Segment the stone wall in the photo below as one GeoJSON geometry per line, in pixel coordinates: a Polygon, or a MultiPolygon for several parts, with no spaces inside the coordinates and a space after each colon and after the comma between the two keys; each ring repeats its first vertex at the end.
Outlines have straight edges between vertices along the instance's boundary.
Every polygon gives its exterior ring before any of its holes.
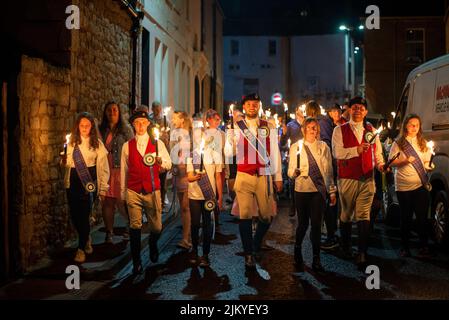
{"type": "Polygon", "coordinates": [[[70,70],[52,66],[39,59],[22,56],[22,68],[18,81],[20,128],[19,145],[22,185],[22,194],[23,212],[19,212],[19,236],[22,265],[24,269],[46,254],[48,248],[62,245],[70,233],[68,229],[68,213],[63,182],[63,172],[59,165],[59,153],[62,149],[66,133],[70,125],[70,117],[74,110],[70,105],[70,70]]]}
{"type": "MultiPolygon", "coordinates": [[[[71,68],[56,67],[40,59],[22,56],[22,67],[18,79],[19,113],[20,117],[17,140],[19,144],[20,164],[19,190],[14,190],[23,204],[19,209],[19,238],[22,269],[26,271],[41,258],[46,256],[52,248],[61,246],[74,235],[69,218],[63,179],[63,171],[59,166],[59,154],[62,150],[65,136],[71,129],[77,112],[88,111],[94,114],[100,122],[104,104],[111,100],[117,101],[127,115],[131,80],[131,65],[132,61],[130,32],[132,21],[127,12],[121,8],[118,1],[86,0],[73,1],[80,7],[81,29],[77,31],[72,31],[71,60],[71,68]]],[[[96,217],[100,216],[98,211],[96,217]]]]}

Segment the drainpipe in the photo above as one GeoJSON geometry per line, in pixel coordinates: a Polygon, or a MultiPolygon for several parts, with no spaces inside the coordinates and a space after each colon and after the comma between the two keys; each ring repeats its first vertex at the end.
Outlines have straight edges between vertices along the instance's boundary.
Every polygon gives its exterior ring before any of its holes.
{"type": "Polygon", "coordinates": [[[137,107],[136,102],[136,94],[137,72],[137,58],[138,42],[138,38],[140,34],[141,26],[141,22],[144,17],[144,13],[138,10],[136,4],[136,0],[131,1],[124,0],[120,0],[122,6],[126,8],[133,21],[133,24],[131,29],[132,45],[132,63],[131,86],[129,106],[129,111],[132,112],[137,107]]]}

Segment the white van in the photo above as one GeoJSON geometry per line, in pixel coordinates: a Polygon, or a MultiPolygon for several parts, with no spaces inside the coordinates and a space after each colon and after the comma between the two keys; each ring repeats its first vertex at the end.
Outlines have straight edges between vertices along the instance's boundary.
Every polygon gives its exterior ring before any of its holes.
{"type": "Polygon", "coordinates": [[[436,154],[433,161],[437,168],[430,174],[430,180],[432,185],[431,198],[432,196],[431,209],[429,213],[429,218],[432,223],[435,241],[439,244],[449,245],[449,157],[449,54],[435,59],[423,64],[411,71],[405,84],[401,99],[396,111],[396,116],[393,123],[390,137],[394,138],[398,135],[402,121],[405,115],[411,113],[415,113],[421,117],[422,121],[422,128],[426,139],[434,141],[436,154]]]}

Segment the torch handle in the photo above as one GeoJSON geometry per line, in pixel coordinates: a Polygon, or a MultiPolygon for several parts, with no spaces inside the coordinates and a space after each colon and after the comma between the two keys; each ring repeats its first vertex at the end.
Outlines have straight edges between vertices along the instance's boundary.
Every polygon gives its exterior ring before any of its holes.
{"type": "Polygon", "coordinates": [[[385,170],[389,168],[394,161],[400,156],[400,152],[398,152],[398,153],[394,155],[391,159],[387,161],[386,165],[384,167],[385,170]]]}

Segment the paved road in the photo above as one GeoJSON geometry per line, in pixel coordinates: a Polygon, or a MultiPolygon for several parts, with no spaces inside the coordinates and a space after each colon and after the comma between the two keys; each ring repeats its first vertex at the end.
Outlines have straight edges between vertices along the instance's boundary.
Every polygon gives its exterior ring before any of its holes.
{"type": "MultiPolygon", "coordinates": [[[[226,212],[222,213],[220,229],[212,246],[211,258],[211,267],[204,270],[190,265],[188,261],[188,253],[175,247],[180,238],[180,226],[176,225],[166,232],[172,235],[166,239],[158,264],[148,265],[148,249],[143,250],[143,261],[147,263],[145,274],[136,278],[129,276],[133,265],[129,262],[116,272],[82,273],[81,290],[68,292],[64,285],[66,275],[62,273],[57,276],[49,277],[34,276],[12,284],[0,290],[0,298],[63,299],[107,299],[184,300],[207,299],[227,300],[280,299],[286,300],[297,299],[449,299],[449,255],[437,251],[434,258],[425,262],[414,258],[399,259],[397,255],[400,242],[399,231],[381,224],[376,225],[370,247],[371,263],[380,267],[380,290],[368,290],[365,285],[367,275],[359,271],[352,262],[342,260],[337,253],[322,253],[322,262],[327,272],[323,274],[316,274],[310,267],[312,257],[310,242],[307,235],[304,246],[306,267],[305,273],[297,273],[293,267],[294,230],[296,225],[296,219],[288,216],[286,208],[282,207],[266,238],[266,245],[263,258],[256,271],[246,272],[244,266],[237,220],[226,212]]],[[[122,246],[118,251],[126,249],[121,242],[114,246],[122,246]]],[[[352,242],[356,244],[355,234],[352,242]]]]}

